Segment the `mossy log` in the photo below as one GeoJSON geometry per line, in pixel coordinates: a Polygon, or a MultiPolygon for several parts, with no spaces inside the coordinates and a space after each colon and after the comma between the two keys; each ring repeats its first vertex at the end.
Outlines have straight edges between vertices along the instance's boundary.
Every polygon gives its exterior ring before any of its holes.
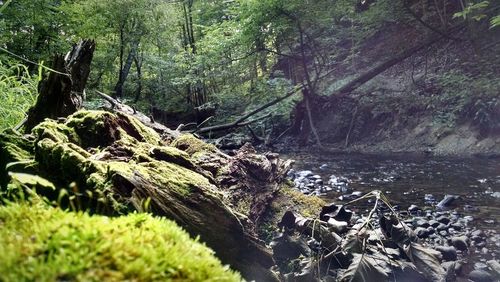
{"type": "MultiPolygon", "coordinates": [[[[219,258],[241,272],[247,279],[272,280],[276,278],[269,269],[274,263],[271,253],[255,236],[255,228],[275,195],[290,163],[281,161],[275,154],[259,155],[249,146],[245,146],[232,158],[191,135],[180,135],[172,141],[164,141],[156,131],[143,125],[139,120],[127,114],[102,111],[79,111],[63,120],[46,120],[35,127],[29,135],[22,136],[7,132],[0,134],[0,165],[5,168],[8,163],[32,163],[31,167],[38,174],[52,181],[59,187],[64,187],[71,196],[68,205],[77,200],[77,207],[99,213],[112,214],[123,214],[134,210],[147,211],[173,219],[193,235],[197,235],[213,249],[219,258]]],[[[61,191],[38,191],[54,201],[61,199],[61,191]]],[[[7,171],[25,172],[26,166],[9,165],[7,171]]]]}

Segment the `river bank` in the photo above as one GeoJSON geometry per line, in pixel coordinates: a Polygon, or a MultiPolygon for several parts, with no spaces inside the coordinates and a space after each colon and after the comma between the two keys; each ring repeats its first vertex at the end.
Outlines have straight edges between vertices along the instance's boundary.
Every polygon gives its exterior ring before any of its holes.
{"type": "MultiPolygon", "coordinates": [[[[283,156],[297,160],[288,177],[294,184],[295,188],[305,194],[318,196],[328,202],[340,205],[348,205],[348,209],[354,214],[346,228],[363,222],[377,203],[374,198],[357,202],[352,202],[376,189],[382,191],[390,201],[393,208],[422,244],[440,253],[438,256],[442,266],[448,270],[453,266],[457,281],[469,279],[473,281],[494,281],[498,275],[495,263],[500,255],[500,237],[497,223],[499,211],[500,183],[498,159],[458,158],[442,158],[414,155],[394,155],[390,156],[351,154],[301,154],[293,153],[283,156]]],[[[379,224],[381,218],[390,211],[388,206],[376,207],[373,222],[375,229],[381,228],[379,224]]]]}

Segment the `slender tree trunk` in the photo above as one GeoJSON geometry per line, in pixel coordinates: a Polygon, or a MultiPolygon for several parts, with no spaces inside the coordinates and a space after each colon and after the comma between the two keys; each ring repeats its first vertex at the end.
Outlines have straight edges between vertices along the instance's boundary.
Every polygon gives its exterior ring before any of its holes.
{"type": "MultiPolygon", "coordinates": [[[[124,81],[122,76],[123,74],[122,69],[123,71],[123,61],[125,49],[125,45],[124,32],[125,27],[124,24],[121,24],[120,27],[120,42],[119,61],[119,73],[118,82],[124,81]]],[[[122,92],[118,93],[115,91],[113,94],[113,98],[121,98],[122,92]]],[[[116,86],[115,89],[116,90],[116,86]]]]}
{"type": "Polygon", "coordinates": [[[123,87],[125,82],[127,78],[136,55],[139,43],[138,41],[133,43],[129,52],[127,58],[120,71],[119,79],[114,89],[115,95],[116,97],[121,98],[123,97],[123,87]]]}
{"type": "Polygon", "coordinates": [[[134,101],[134,103],[137,103],[139,100],[141,95],[142,89],[142,58],[139,58],[139,56],[135,56],[134,59],[137,75],[137,84],[136,93],[134,101]]]}

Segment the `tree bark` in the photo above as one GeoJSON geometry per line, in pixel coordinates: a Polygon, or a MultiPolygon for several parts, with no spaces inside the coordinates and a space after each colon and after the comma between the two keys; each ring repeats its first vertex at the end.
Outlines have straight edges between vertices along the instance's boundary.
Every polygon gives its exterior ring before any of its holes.
{"type": "Polygon", "coordinates": [[[114,93],[114,97],[118,98],[122,98],[123,96],[123,87],[130,71],[132,64],[133,63],[136,56],[137,51],[139,43],[140,42],[136,41],[132,45],[127,57],[125,63],[121,69],[120,72],[119,78],[116,85],[115,84],[114,93]]]}
{"type": "Polygon", "coordinates": [[[142,58],[140,58],[137,56],[135,56],[134,61],[136,67],[137,77],[137,84],[136,93],[134,101],[134,103],[137,103],[139,100],[141,95],[142,89],[142,58]]]}
{"type": "Polygon", "coordinates": [[[55,119],[59,117],[65,117],[75,112],[81,108],[84,97],[84,90],[90,71],[90,67],[95,47],[95,42],[91,40],[83,40],[73,46],[70,52],[64,57],[61,55],[56,55],[52,65],[52,69],[58,72],[50,72],[48,76],[39,85],[39,95],[35,105],[29,110],[27,120],[25,125],[26,131],[29,131],[35,126],[46,118],[50,118],[55,119]]]}

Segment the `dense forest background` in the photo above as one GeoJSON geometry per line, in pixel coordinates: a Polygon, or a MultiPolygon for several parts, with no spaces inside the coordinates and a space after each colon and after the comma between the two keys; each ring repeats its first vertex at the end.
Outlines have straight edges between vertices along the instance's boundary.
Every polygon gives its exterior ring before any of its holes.
{"type": "MultiPolygon", "coordinates": [[[[250,129],[242,127],[245,137],[265,142],[292,135],[299,145],[333,143],[342,147],[396,140],[402,149],[425,150],[425,146],[448,146],[457,140],[474,138],[467,145],[476,145],[482,141],[479,151],[496,150],[496,137],[500,131],[499,72],[499,6],[493,2],[458,0],[380,0],[298,1],[266,0],[215,0],[211,1],[121,0],[7,0],[1,6],[0,39],[1,110],[2,128],[15,126],[23,119],[24,113],[36,98],[37,83],[48,70],[53,54],[66,52],[81,38],[95,39],[97,45],[86,95],[87,108],[97,108],[101,104],[96,91],[104,92],[150,115],[156,120],[172,127],[193,122],[207,126],[230,122],[243,114],[284,96],[292,96],[252,116],[259,119],[250,129]],[[451,138],[444,145],[439,142],[461,130],[473,133],[451,138]]],[[[379,151],[394,146],[387,142],[379,151]]],[[[461,149],[455,146],[447,151],[461,149]]]]}

